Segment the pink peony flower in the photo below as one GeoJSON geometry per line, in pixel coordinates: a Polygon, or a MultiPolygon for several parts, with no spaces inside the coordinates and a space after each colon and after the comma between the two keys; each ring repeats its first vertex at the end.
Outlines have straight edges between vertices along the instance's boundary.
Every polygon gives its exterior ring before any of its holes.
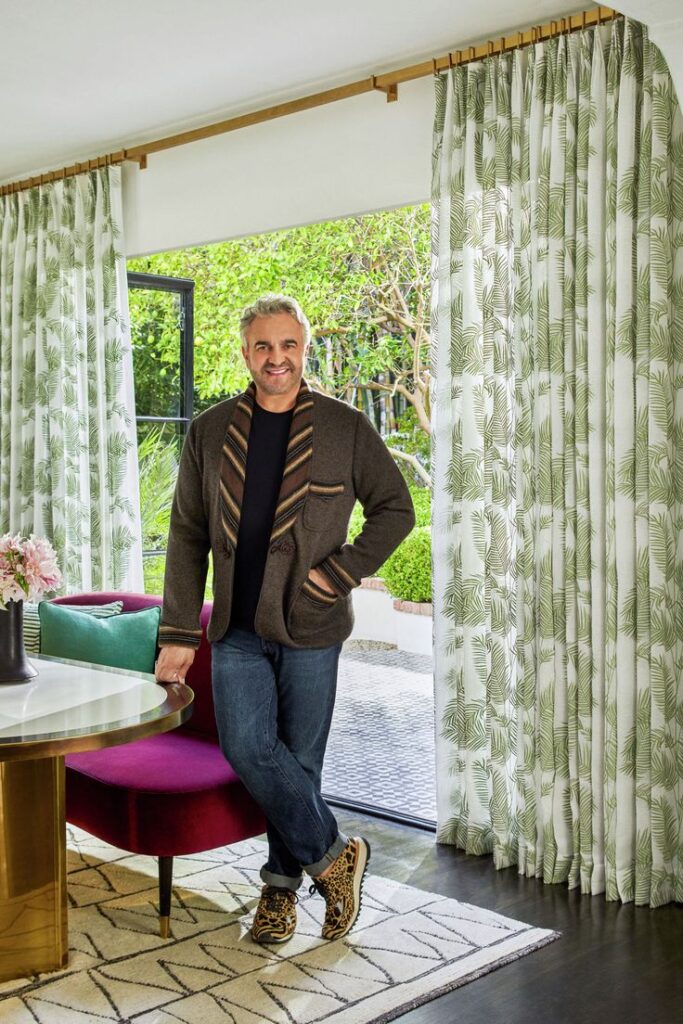
{"type": "Polygon", "coordinates": [[[61,582],[62,577],[57,565],[56,554],[48,540],[31,535],[28,539],[7,533],[0,538],[0,607],[4,607],[7,601],[38,600],[47,592],[55,590],[61,582]]]}

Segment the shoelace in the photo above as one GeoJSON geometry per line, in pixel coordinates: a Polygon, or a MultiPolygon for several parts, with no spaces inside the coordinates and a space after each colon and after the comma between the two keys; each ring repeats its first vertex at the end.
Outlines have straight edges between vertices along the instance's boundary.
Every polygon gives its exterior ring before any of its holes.
{"type": "Polygon", "coordinates": [[[341,915],[343,911],[343,903],[339,901],[333,908],[328,902],[328,894],[325,888],[324,882],[319,880],[314,880],[309,889],[309,895],[315,893],[316,891],[322,895],[326,903],[326,920],[333,920],[341,915]]]}

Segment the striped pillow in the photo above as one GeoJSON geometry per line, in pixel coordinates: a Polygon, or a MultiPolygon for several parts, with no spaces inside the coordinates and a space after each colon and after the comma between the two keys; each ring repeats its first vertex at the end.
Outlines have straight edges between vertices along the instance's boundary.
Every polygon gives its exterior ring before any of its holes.
{"type": "MultiPolygon", "coordinates": [[[[23,602],[23,625],[24,645],[27,653],[40,654],[40,628],[39,603],[23,602]]],[[[98,618],[105,618],[120,614],[123,609],[123,601],[117,601],[109,603],[96,605],[75,605],[64,604],[60,607],[85,613],[98,618]]]]}

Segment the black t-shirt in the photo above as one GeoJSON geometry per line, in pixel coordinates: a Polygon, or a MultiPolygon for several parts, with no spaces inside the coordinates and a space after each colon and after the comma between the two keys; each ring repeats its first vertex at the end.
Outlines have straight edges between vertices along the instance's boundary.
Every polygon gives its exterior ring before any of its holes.
{"type": "Polygon", "coordinates": [[[249,437],[245,484],[235,559],[232,609],[230,625],[255,632],[254,620],[269,550],[269,541],[285,465],[287,446],[293,409],[277,413],[263,409],[255,401],[249,437]]]}

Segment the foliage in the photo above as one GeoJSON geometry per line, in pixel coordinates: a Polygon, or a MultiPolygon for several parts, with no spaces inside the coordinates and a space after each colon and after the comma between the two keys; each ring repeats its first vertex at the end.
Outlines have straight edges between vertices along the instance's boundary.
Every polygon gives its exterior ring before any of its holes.
{"type": "Polygon", "coordinates": [[[418,487],[410,487],[411,496],[414,506],[416,518],[416,527],[431,527],[432,497],[430,488],[418,487]]]}
{"type": "MultiPolygon", "coordinates": [[[[375,420],[384,435],[395,434],[397,447],[424,460],[427,450],[408,435],[420,431],[429,434],[429,301],[430,213],[427,204],[166,253],[129,260],[128,270],[193,279],[195,283],[194,321],[195,329],[194,368],[197,412],[224,396],[240,392],[250,380],[240,352],[239,319],[243,307],[267,290],[296,295],[311,322],[313,338],[307,375],[315,387],[364,408],[362,392],[368,389],[375,394],[375,420]],[[412,419],[404,416],[406,405],[414,411],[412,419]]],[[[179,353],[177,314],[169,306],[170,296],[136,288],[130,294],[136,376],[136,400],[139,414],[172,415],[179,353]]]]}
{"type": "MultiPolygon", "coordinates": [[[[170,523],[170,514],[178,467],[178,438],[168,433],[169,425],[158,426],[154,425],[138,442],[140,485],[140,495],[143,551],[165,551],[170,523]]],[[[143,566],[145,593],[159,595],[163,594],[163,585],[166,556],[163,552],[158,555],[148,555],[143,558],[143,566]]],[[[205,600],[211,600],[213,595],[213,569],[210,557],[205,596],[205,600]]]]}
{"type": "Polygon", "coordinates": [[[365,520],[363,509],[360,503],[356,501],[351,514],[347,535],[348,542],[352,543],[362,530],[365,520]]]}
{"type": "Polygon", "coordinates": [[[178,467],[176,438],[169,440],[168,426],[153,427],[138,441],[139,477],[142,538],[143,551],[165,549],[170,525],[170,514],[178,467]]]}
{"type": "Polygon", "coordinates": [[[163,586],[165,566],[165,555],[158,556],[148,556],[143,558],[144,588],[145,594],[161,596],[163,593],[163,586]]]}
{"type": "MultiPolygon", "coordinates": [[[[431,492],[429,488],[411,484],[409,488],[415,511],[416,519],[416,526],[431,526],[431,492]]],[[[361,504],[356,502],[351,514],[347,536],[348,542],[352,543],[361,531],[365,520],[361,504]]]]}
{"type": "Polygon", "coordinates": [[[391,594],[396,598],[417,602],[432,602],[431,530],[429,526],[416,526],[380,569],[380,574],[391,594]]]}
{"type": "MultiPolygon", "coordinates": [[[[166,554],[145,557],[143,560],[144,588],[145,594],[161,596],[163,592],[164,577],[166,560],[166,554]]],[[[209,564],[204,596],[205,601],[213,601],[213,564],[211,556],[209,556],[209,564]]]]}
{"type": "MultiPolygon", "coordinates": [[[[418,602],[432,600],[431,525],[431,492],[429,488],[412,485],[410,489],[416,516],[416,525],[409,535],[378,570],[377,575],[381,577],[394,597],[418,602]]],[[[362,506],[356,501],[351,517],[348,532],[348,541],[352,543],[361,531],[365,521],[362,506]]]]}
{"type": "Polygon", "coordinates": [[[138,415],[153,416],[177,416],[180,412],[180,348],[179,299],[177,294],[147,289],[130,288],[129,301],[135,384],[136,410],[138,415]]]}
{"type": "MultiPolygon", "coordinates": [[[[408,406],[397,420],[395,429],[385,434],[384,440],[393,449],[398,449],[407,454],[415,456],[429,474],[431,470],[431,439],[429,434],[421,427],[415,410],[412,406],[408,406]]],[[[416,482],[421,490],[425,490],[424,480],[417,477],[411,465],[401,460],[399,466],[408,482],[416,482]]]]}
{"type": "MultiPolygon", "coordinates": [[[[127,264],[130,271],[194,279],[194,369],[196,413],[247,385],[249,377],[240,352],[239,319],[243,307],[267,290],[296,295],[311,322],[313,335],[307,377],[314,386],[366,410],[374,419],[398,461],[429,521],[429,492],[422,484],[429,479],[428,395],[430,207],[423,205],[134,259],[127,264]]],[[[173,416],[179,413],[179,313],[177,296],[165,292],[134,288],[129,292],[138,415],[173,416]]],[[[177,472],[178,440],[151,428],[139,444],[143,550],[162,550],[166,546],[173,489],[177,472]]],[[[147,591],[162,591],[164,556],[145,557],[145,584],[147,591]]],[[[352,540],[363,526],[362,508],[354,508],[349,535],[352,540]]]]}

